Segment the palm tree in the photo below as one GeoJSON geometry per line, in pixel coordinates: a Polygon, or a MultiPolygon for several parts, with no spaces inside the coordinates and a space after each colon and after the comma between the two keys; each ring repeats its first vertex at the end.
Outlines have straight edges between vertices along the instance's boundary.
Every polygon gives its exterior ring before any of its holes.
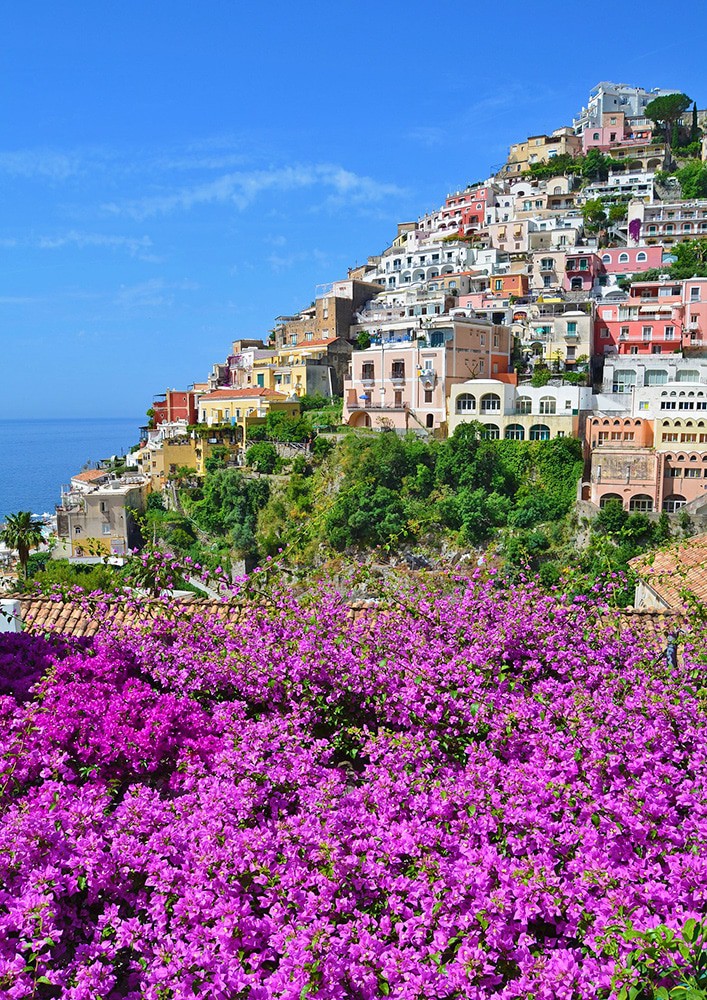
{"type": "Polygon", "coordinates": [[[38,548],[43,540],[42,528],[41,523],[35,520],[31,512],[21,511],[15,514],[11,514],[6,517],[5,524],[0,533],[0,541],[10,548],[17,551],[22,569],[23,577],[27,579],[27,566],[30,552],[32,548],[38,548]]]}

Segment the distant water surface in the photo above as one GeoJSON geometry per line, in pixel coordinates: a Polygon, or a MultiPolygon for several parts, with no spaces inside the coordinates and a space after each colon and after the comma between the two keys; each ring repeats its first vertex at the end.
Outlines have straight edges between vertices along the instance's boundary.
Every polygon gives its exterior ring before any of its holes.
{"type": "Polygon", "coordinates": [[[86,465],[115,454],[123,454],[139,440],[139,427],[145,418],[97,418],[92,419],[16,420],[0,420],[0,525],[6,515],[21,510],[28,510],[34,513],[52,512],[60,498],[61,486],[86,465]]]}

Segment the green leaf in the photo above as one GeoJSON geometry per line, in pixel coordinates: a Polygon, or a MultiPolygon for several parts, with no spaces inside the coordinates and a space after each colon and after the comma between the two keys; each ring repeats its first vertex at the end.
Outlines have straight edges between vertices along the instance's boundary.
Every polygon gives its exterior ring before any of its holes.
{"type": "Polygon", "coordinates": [[[697,922],[694,918],[690,918],[685,923],[683,929],[683,935],[686,941],[695,942],[697,935],[697,922]]]}

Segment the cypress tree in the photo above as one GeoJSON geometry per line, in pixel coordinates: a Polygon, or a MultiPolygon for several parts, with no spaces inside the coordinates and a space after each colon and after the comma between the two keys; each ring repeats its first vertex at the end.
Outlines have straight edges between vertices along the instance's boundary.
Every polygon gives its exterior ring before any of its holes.
{"type": "Polygon", "coordinates": [[[694,143],[698,141],[699,137],[696,100],[694,103],[693,101],[691,130],[690,135],[690,144],[694,143]]]}

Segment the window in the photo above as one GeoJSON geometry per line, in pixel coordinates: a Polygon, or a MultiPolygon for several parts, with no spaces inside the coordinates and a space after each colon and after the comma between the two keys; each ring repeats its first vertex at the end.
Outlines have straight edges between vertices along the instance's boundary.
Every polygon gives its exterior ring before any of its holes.
{"type": "Polygon", "coordinates": [[[642,337],[644,341],[650,340],[652,337],[653,328],[650,326],[642,326],[642,337]]]}
{"type": "Polygon", "coordinates": [[[500,411],[500,397],[494,393],[490,393],[481,397],[480,404],[480,409],[481,413],[486,413],[500,411]]]}
{"type": "Polygon", "coordinates": [[[642,263],[647,261],[647,254],[644,252],[639,252],[636,256],[636,262],[638,263],[642,263]]]}
{"type": "Polygon", "coordinates": [[[109,522],[106,522],[102,524],[102,533],[104,536],[112,534],[111,533],[111,526],[109,522]]]}
{"type": "Polygon", "coordinates": [[[621,370],[615,371],[613,387],[612,391],[615,393],[624,393],[632,391],[635,385],[636,379],[636,371],[630,370],[621,370]]]}
{"type": "Polygon", "coordinates": [[[374,364],[371,362],[366,362],[362,364],[361,378],[364,380],[374,380],[375,376],[374,371],[374,364]]]}
{"type": "Polygon", "coordinates": [[[667,340],[672,340],[674,337],[674,326],[666,325],[664,332],[664,338],[667,340]]]}
{"type": "Polygon", "coordinates": [[[567,321],[567,335],[576,335],[577,331],[577,323],[574,321],[567,321]]]}
{"type": "Polygon", "coordinates": [[[552,415],[556,413],[556,401],[554,397],[545,396],[540,399],[539,410],[540,414],[552,415]]]}
{"type": "Polygon", "coordinates": [[[629,327],[623,325],[620,329],[620,339],[624,339],[628,338],[629,334],[629,327]]]}
{"type": "Polygon", "coordinates": [[[484,427],[484,429],[482,433],[482,437],[486,439],[500,439],[500,431],[498,426],[494,424],[489,424],[484,427]]]}
{"type": "Polygon", "coordinates": [[[694,286],[690,288],[690,301],[693,302],[700,301],[700,290],[699,286],[694,286]]]}
{"type": "Polygon", "coordinates": [[[639,404],[639,411],[647,411],[649,408],[649,403],[646,401],[640,401],[639,404]]]}
{"type": "Polygon", "coordinates": [[[676,378],[676,382],[699,382],[699,372],[696,370],[686,370],[678,371],[676,378]]]}
{"type": "Polygon", "coordinates": [[[505,434],[505,439],[516,440],[524,440],[525,432],[523,426],[518,424],[509,424],[506,429],[505,434]]]}
{"type": "Polygon", "coordinates": [[[618,263],[620,264],[624,264],[629,262],[629,255],[626,253],[620,253],[618,257],[618,263]]]}
{"type": "Polygon", "coordinates": [[[313,332],[306,332],[305,335],[305,341],[310,343],[313,339],[313,332]]]}
{"type": "Polygon", "coordinates": [[[476,400],[474,396],[468,393],[462,393],[457,397],[456,408],[456,413],[461,413],[475,411],[476,407],[476,400]]]}
{"type": "Polygon", "coordinates": [[[629,504],[629,511],[646,512],[651,512],[653,509],[653,500],[649,495],[639,494],[631,498],[629,504]]]}
{"type": "Polygon", "coordinates": [[[645,384],[648,386],[653,386],[666,384],[668,380],[668,371],[661,369],[656,369],[652,370],[647,370],[645,378],[645,384]]]}
{"type": "Polygon", "coordinates": [[[522,415],[531,413],[532,405],[532,401],[530,397],[524,396],[519,396],[516,401],[515,410],[516,414],[522,415]]]}
{"type": "Polygon", "coordinates": [[[550,428],[543,424],[537,424],[532,426],[531,427],[529,433],[530,440],[550,440],[550,428]]]}
{"type": "Polygon", "coordinates": [[[77,535],[81,534],[81,526],[77,525],[74,527],[74,531],[77,535]]]}
{"type": "Polygon", "coordinates": [[[393,361],[391,367],[391,379],[405,379],[405,365],[403,361],[393,361]]]}
{"type": "Polygon", "coordinates": [[[297,343],[297,334],[293,334],[291,335],[290,336],[290,344],[292,345],[296,345],[297,343]]]}
{"type": "Polygon", "coordinates": [[[670,513],[672,513],[678,510],[686,504],[686,498],[680,495],[674,494],[665,498],[663,505],[663,511],[670,513]]]}

